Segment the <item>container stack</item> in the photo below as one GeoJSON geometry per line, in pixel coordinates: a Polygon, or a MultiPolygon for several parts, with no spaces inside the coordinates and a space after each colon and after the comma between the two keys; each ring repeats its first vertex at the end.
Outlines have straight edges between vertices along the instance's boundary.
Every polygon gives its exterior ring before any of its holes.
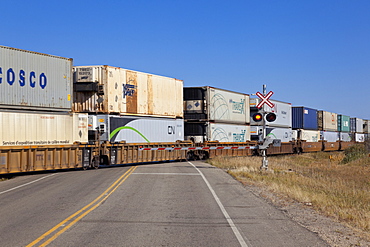
{"type": "Polygon", "coordinates": [[[321,140],[324,141],[334,143],[338,141],[339,141],[338,124],[338,115],[339,114],[326,111],[318,111],[318,127],[321,132],[321,140]]]}
{"type": "Polygon", "coordinates": [[[73,108],[75,112],[84,112],[89,114],[89,132],[90,139],[94,139],[96,131],[100,133],[99,137],[100,141],[107,141],[113,143],[121,142],[132,143],[143,143],[174,142],[184,140],[183,105],[183,81],[177,79],[129,70],[117,67],[104,65],[100,66],[77,66],[73,68],[74,76],[74,97],[73,108]]]}
{"type": "Polygon", "coordinates": [[[301,141],[313,143],[317,143],[320,139],[320,132],[318,128],[317,110],[311,108],[305,107],[301,106],[303,107],[292,107],[292,128],[296,131],[297,135],[296,139],[301,141]]]}
{"type": "Polygon", "coordinates": [[[196,143],[208,141],[231,142],[245,142],[250,141],[250,124],[249,95],[247,94],[235,92],[207,86],[202,87],[184,87],[184,107],[185,129],[185,139],[194,141],[196,143]]]}
{"type": "Polygon", "coordinates": [[[262,113],[264,112],[269,113],[271,112],[276,114],[276,120],[272,122],[266,122],[266,135],[274,138],[275,139],[281,140],[281,142],[286,143],[293,141],[292,120],[292,107],[290,103],[282,102],[283,101],[270,100],[274,105],[273,109],[265,104],[263,106],[260,110],[256,107],[262,99],[254,98],[250,99],[250,103],[251,139],[254,140],[262,141],[262,137],[263,125],[262,121],[260,122],[254,122],[252,117],[256,112],[262,113]]]}
{"type": "Polygon", "coordinates": [[[87,114],[72,113],[72,103],[71,99],[72,91],[72,59],[65,58],[23,50],[2,46],[0,46],[0,121],[2,129],[0,133],[0,147],[10,147],[17,146],[22,147],[36,145],[70,145],[78,142],[82,143],[87,141],[88,136],[87,127],[87,114]]]}
{"type": "Polygon", "coordinates": [[[350,118],[350,129],[354,139],[357,142],[364,142],[365,140],[366,135],[365,134],[364,128],[366,124],[366,121],[362,119],[358,118],[350,118]]]}
{"type": "Polygon", "coordinates": [[[370,140],[370,120],[364,120],[364,128],[365,138],[366,140],[370,140]]]}
{"type": "Polygon", "coordinates": [[[353,139],[350,130],[350,117],[348,116],[342,115],[338,115],[338,129],[340,141],[345,142],[349,142],[353,141],[353,139]]]}

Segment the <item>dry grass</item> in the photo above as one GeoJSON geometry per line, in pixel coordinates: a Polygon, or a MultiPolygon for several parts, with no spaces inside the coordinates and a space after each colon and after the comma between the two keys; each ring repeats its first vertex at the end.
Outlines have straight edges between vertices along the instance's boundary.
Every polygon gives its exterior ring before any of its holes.
{"type": "Polygon", "coordinates": [[[301,155],[294,155],[269,157],[269,169],[266,171],[260,171],[262,157],[220,157],[210,160],[211,164],[226,170],[230,174],[245,184],[252,184],[267,187],[270,191],[308,205],[326,215],[334,218],[364,232],[366,236],[370,239],[370,158],[366,156],[345,164],[340,163],[346,155],[342,152],[338,152],[328,153],[321,152],[317,153],[309,153],[301,155]]]}

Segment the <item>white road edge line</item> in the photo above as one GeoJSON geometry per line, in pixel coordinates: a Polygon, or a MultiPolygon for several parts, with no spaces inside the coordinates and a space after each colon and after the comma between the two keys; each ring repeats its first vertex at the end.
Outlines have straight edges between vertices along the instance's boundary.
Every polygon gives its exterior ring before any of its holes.
{"type": "Polygon", "coordinates": [[[132,175],[177,175],[192,176],[200,176],[200,174],[198,173],[132,173],[132,175]]]}
{"type": "Polygon", "coordinates": [[[37,182],[41,180],[49,177],[52,176],[56,175],[56,173],[52,174],[51,174],[44,177],[39,178],[39,179],[32,181],[22,185],[17,186],[11,189],[9,189],[5,191],[0,192],[0,194],[3,194],[17,189],[31,184],[37,182]]]}
{"type": "Polygon", "coordinates": [[[235,235],[239,242],[242,247],[248,247],[248,246],[237,228],[223,205],[215,192],[208,181],[204,175],[195,165],[188,161],[186,161],[190,164],[198,171],[208,187],[212,194],[218,205],[228,222],[235,235]]]}

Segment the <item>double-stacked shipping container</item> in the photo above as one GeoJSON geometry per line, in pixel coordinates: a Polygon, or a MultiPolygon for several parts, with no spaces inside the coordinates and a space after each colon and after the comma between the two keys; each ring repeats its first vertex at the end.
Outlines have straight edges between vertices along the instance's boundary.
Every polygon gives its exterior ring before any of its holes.
{"type": "Polygon", "coordinates": [[[367,136],[365,132],[366,124],[366,120],[365,120],[358,118],[350,118],[350,129],[352,133],[353,137],[353,139],[357,142],[364,142],[367,136]]]}
{"type": "Polygon", "coordinates": [[[187,140],[191,140],[197,143],[213,141],[224,142],[237,142],[241,143],[250,141],[250,128],[249,124],[250,120],[249,113],[249,95],[207,86],[202,87],[184,87],[184,107],[185,129],[185,137],[187,140]]]}
{"type": "Polygon", "coordinates": [[[301,106],[303,107],[292,107],[292,127],[296,136],[296,140],[298,144],[295,151],[299,152],[322,151],[322,144],[320,141],[320,132],[318,128],[318,111],[315,109],[301,106]]]}
{"type": "Polygon", "coordinates": [[[72,113],[72,59],[33,52],[4,46],[0,46],[0,121],[2,129],[0,135],[0,173],[31,171],[75,167],[81,165],[80,159],[81,154],[76,143],[87,143],[87,114],[72,113]]]}
{"type": "Polygon", "coordinates": [[[114,143],[166,143],[180,141],[184,141],[183,104],[183,81],[177,79],[129,70],[122,68],[103,65],[101,66],[75,66],[73,70],[74,72],[74,88],[75,92],[73,106],[74,111],[89,113],[89,129],[91,138],[95,136],[94,132],[98,133],[99,140],[114,143]]]}

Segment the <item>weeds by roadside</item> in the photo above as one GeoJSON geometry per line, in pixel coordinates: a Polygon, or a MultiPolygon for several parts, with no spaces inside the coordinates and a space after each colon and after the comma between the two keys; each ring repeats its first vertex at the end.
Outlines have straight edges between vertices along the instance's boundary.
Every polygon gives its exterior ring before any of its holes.
{"type": "Polygon", "coordinates": [[[300,155],[279,156],[269,157],[269,171],[261,171],[259,168],[261,164],[261,157],[220,157],[210,160],[211,164],[226,170],[230,174],[245,184],[252,184],[266,187],[273,192],[310,206],[324,214],[363,231],[367,238],[370,239],[370,158],[365,148],[365,156],[361,147],[355,147],[347,152],[335,152],[329,153],[325,152],[311,153],[300,155]]]}

